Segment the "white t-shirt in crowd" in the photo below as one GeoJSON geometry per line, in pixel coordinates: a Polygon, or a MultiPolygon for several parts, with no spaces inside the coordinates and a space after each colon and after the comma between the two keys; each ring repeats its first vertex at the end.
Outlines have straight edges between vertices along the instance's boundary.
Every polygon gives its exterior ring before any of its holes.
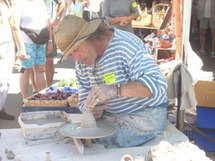
{"type": "MultiPolygon", "coordinates": [[[[43,0],[22,0],[20,6],[21,18],[21,22],[20,26],[28,29],[39,30],[47,26],[48,18],[49,20],[47,9],[43,0]]],[[[23,39],[25,43],[33,43],[31,39],[23,32],[22,31],[23,37],[23,39]]]]}
{"type": "Polygon", "coordinates": [[[85,11],[98,12],[100,11],[100,5],[103,0],[89,0],[89,4],[86,8],[85,6],[84,9],[85,11]]]}

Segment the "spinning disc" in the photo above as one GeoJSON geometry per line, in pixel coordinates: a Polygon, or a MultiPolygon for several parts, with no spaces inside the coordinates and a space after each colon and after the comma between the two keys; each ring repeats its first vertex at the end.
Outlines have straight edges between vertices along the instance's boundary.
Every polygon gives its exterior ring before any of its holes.
{"type": "Polygon", "coordinates": [[[104,124],[97,122],[96,126],[92,127],[83,127],[82,128],[81,123],[77,123],[65,125],[65,126],[60,129],[61,133],[66,136],[71,137],[78,139],[91,139],[98,138],[107,137],[115,133],[115,128],[109,125],[105,124],[104,124]]]}
{"type": "Polygon", "coordinates": [[[90,109],[88,107],[84,112],[82,118],[81,123],[68,124],[61,128],[61,130],[60,130],[62,134],[68,136],[68,137],[72,137],[76,139],[89,139],[106,137],[111,135],[115,132],[115,128],[110,125],[104,123],[96,122],[96,121],[90,109]]]}

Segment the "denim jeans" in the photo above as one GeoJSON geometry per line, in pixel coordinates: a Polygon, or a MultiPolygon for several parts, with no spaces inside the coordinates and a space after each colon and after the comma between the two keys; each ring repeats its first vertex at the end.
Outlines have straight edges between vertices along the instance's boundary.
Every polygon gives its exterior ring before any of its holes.
{"type": "Polygon", "coordinates": [[[167,108],[165,107],[149,107],[151,108],[146,108],[142,110],[140,110],[134,113],[122,114],[116,114],[104,113],[104,114],[101,119],[98,120],[98,122],[106,123],[110,124],[116,128],[116,132],[111,136],[104,138],[95,139],[95,143],[96,142],[105,146],[106,147],[127,147],[138,146],[145,143],[150,140],[154,138],[156,133],[163,130],[164,129],[166,125],[167,115],[167,108]]]}

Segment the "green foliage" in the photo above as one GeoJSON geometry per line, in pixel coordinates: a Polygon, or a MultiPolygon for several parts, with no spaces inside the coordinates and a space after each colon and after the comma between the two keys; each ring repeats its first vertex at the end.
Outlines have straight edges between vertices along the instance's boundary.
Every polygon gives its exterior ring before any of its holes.
{"type": "Polygon", "coordinates": [[[74,78],[70,78],[72,79],[62,79],[62,80],[58,82],[56,86],[59,87],[77,87],[77,80],[74,78]]]}

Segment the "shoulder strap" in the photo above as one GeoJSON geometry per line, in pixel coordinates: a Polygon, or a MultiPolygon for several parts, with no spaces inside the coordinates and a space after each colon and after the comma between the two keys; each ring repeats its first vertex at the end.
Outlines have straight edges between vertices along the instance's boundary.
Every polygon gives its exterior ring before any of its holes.
{"type": "Polygon", "coordinates": [[[5,0],[5,1],[10,8],[12,5],[12,4],[11,0],[5,0]]]}

